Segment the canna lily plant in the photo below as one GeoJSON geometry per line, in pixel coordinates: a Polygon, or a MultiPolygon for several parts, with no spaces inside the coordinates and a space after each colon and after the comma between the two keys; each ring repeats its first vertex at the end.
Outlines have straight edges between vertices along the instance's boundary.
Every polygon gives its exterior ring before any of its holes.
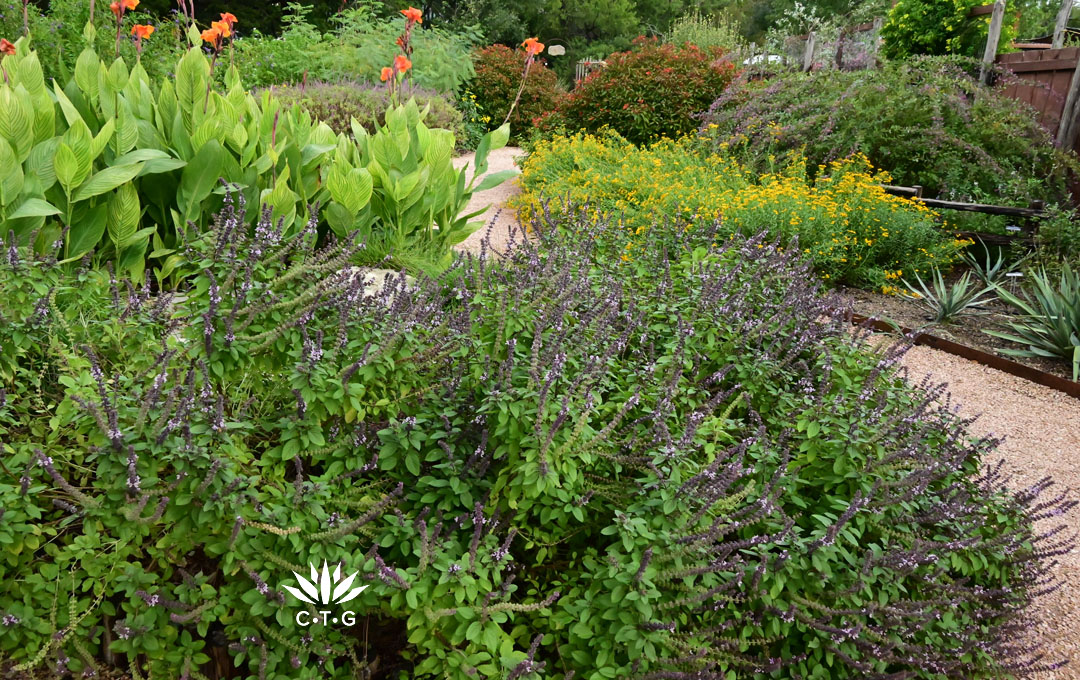
{"type": "MultiPolygon", "coordinates": [[[[212,27],[211,58],[194,46],[177,61],[174,79],[154,84],[138,61],[130,68],[121,57],[106,63],[92,48],[96,31],[91,23],[83,30],[87,46],[79,56],[71,82],[46,84],[38,57],[25,37],[14,43],[0,64],[0,231],[41,250],[60,240],[65,262],[91,256],[139,279],[149,266],[162,285],[177,285],[199,267],[184,257],[187,233],[205,229],[230,192],[249,205],[263,207],[288,235],[306,226],[316,205],[318,231],[365,242],[362,253],[373,262],[391,259],[404,268],[436,270],[450,262],[450,248],[480,226],[460,214],[473,194],[507,179],[507,172],[493,175],[476,184],[449,163],[455,142],[450,131],[427,128],[414,102],[387,112],[387,126],[371,136],[355,123],[353,135],[339,135],[297,107],[286,109],[267,91],[257,98],[242,86],[237,69],[228,67],[222,92],[213,87],[212,69],[236,19],[230,14],[212,27]]],[[[477,157],[475,177],[484,174],[487,151],[506,145],[508,127],[488,134],[477,157]]],[[[136,0],[123,0],[114,13],[119,21],[136,0]]],[[[187,39],[198,46],[204,36],[192,25],[187,39]]],[[[251,224],[259,217],[259,210],[249,210],[251,224]]],[[[139,40],[147,39],[151,31],[142,28],[139,40]]]]}

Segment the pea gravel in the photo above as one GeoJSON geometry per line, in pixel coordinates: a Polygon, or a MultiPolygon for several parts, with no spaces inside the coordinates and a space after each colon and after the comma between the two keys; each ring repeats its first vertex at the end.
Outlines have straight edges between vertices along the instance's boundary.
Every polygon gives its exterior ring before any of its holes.
{"type": "MultiPolygon", "coordinates": [[[[1062,393],[953,355],[926,347],[913,347],[902,361],[913,384],[929,374],[936,383],[947,383],[953,405],[963,416],[979,416],[970,429],[976,435],[993,434],[1005,440],[997,451],[1012,476],[1010,488],[1024,488],[1049,475],[1058,483],[1052,490],[1071,489],[1073,498],[1080,494],[1080,400],[1062,393]]],[[[1037,680],[1080,680],[1080,550],[1074,549],[1071,553],[1058,557],[1057,573],[1064,585],[1040,601],[1029,633],[1040,642],[1048,662],[1067,660],[1067,664],[1060,669],[1038,673],[1037,680]]],[[[1080,513],[1075,511],[1064,517],[1071,535],[1080,527],[1080,513]]],[[[1061,517],[1043,522],[1038,528],[1045,530],[1061,524],[1061,517]]]]}

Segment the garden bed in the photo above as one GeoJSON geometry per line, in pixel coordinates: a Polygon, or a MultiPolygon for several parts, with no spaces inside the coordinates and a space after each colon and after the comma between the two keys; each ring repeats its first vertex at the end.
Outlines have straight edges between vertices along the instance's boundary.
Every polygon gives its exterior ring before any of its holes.
{"type": "Polygon", "coordinates": [[[856,314],[892,321],[901,327],[924,332],[994,355],[1006,357],[1015,362],[1066,379],[1071,379],[1071,369],[1065,362],[1035,357],[1020,357],[1003,354],[1003,349],[1024,349],[1021,345],[991,336],[983,331],[996,329],[1002,330],[1003,323],[1013,316],[1009,307],[997,299],[980,306],[984,313],[960,317],[954,322],[943,325],[930,323],[925,311],[918,302],[894,295],[889,295],[848,287],[840,287],[836,291],[843,301],[851,307],[856,314]]]}

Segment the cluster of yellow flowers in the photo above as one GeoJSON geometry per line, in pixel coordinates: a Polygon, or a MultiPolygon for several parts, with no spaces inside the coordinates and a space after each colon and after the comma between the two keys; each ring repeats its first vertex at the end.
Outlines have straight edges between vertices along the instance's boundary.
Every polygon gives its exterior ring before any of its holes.
{"type": "Polygon", "coordinates": [[[892,181],[886,172],[875,172],[867,157],[856,156],[817,167],[816,179],[811,179],[804,159],[791,160],[778,172],[756,176],[730,156],[705,151],[696,139],[662,140],[646,148],[637,148],[613,134],[579,135],[541,142],[526,160],[521,181],[524,191],[515,204],[522,218],[529,220],[543,197],[592,205],[594,220],[604,213],[619,215],[628,232],[622,259],[630,259],[648,231],[680,218],[685,228],[719,218],[725,235],[740,233],[748,236],[767,231],[787,244],[797,239],[799,248],[813,263],[823,279],[881,289],[907,272],[926,272],[931,265],[946,266],[968,242],[951,237],[944,230],[938,215],[923,204],[887,194],[882,186],[892,181]]]}

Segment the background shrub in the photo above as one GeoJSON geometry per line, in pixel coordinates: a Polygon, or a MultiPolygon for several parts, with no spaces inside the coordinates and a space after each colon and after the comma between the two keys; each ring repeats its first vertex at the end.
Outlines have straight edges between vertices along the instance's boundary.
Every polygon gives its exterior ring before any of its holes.
{"type": "MultiPolygon", "coordinates": [[[[984,3],[980,0],[898,0],[889,11],[881,33],[883,56],[894,59],[902,59],[916,55],[937,55],[954,54],[981,59],[984,53],[990,19],[989,15],[969,19],[971,9],[984,3]]],[[[1016,16],[1014,12],[1005,16],[999,45],[1007,49],[1016,35],[1016,16]]]]}
{"type": "Polygon", "coordinates": [[[697,125],[694,115],[707,109],[709,105],[729,84],[735,72],[735,66],[723,58],[724,49],[662,44],[650,39],[640,39],[635,50],[612,54],[607,60],[607,66],[596,70],[561,102],[556,116],[549,117],[545,124],[549,129],[564,124],[568,129],[596,131],[605,126],[612,128],[625,138],[639,145],[663,137],[676,137],[693,131],[697,125]]]}
{"type": "Polygon", "coordinates": [[[909,390],[890,370],[897,356],[873,357],[817,292],[794,257],[763,241],[736,241],[666,259],[659,242],[630,268],[597,256],[590,240],[556,238],[580,229],[606,230],[572,209],[562,223],[537,225],[543,251],[522,248],[504,264],[464,259],[441,281],[392,279],[372,296],[359,275],[339,269],[355,246],[341,241],[315,253],[313,229],[289,239],[264,219],[252,233],[232,226],[245,220],[228,209],[190,249],[204,267],[185,297],[159,297],[98,270],[74,270],[3,245],[0,267],[0,375],[8,392],[0,413],[6,475],[0,479],[0,612],[5,666],[77,673],[99,665],[105,643],[140,676],[179,677],[209,661],[207,639],[223,640],[244,677],[353,678],[378,664],[379,676],[447,679],[672,676],[728,677],[764,669],[777,678],[865,678],[868,674],[987,679],[1024,669],[1027,649],[1014,636],[1058,546],[1032,534],[1027,513],[1055,514],[1071,504],[1038,497],[1044,485],[1010,497],[979,463],[995,442],[969,440],[957,419],[930,394],[909,390]],[[296,612],[315,612],[282,589],[324,561],[368,587],[347,607],[358,613],[356,626],[297,626],[296,612]]]}
{"type": "MultiPolygon", "coordinates": [[[[381,68],[388,65],[399,51],[394,42],[404,29],[403,16],[385,20],[374,15],[362,5],[344,10],[335,17],[336,23],[332,29],[323,32],[307,20],[308,7],[291,4],[280,39],[257,33],[236,41],[236,65],[244,75],[245,82],[254,87],[317,81],[336,82],[372,82],[378,79],[381,68]]],[[[416,86],[441,92],[456,93],[473,74],[469,53],[480,36],[473,30],[465,28],[458,31],[426,27],[412,33],[413,63],[410,79],[416,86]]]]}
{"type": "Polygon", "coordinates": [[[908,186],[918,184],[942,198],[1026,206],[1032,199],[1057,200],[1066,196],[1066,180],[1076,162],[1056,149],[1030,107],[980,85],[970,72],[972,63],[944,58],[922,58],[904,62],[888,62],[881,69],[857,72],[826,71],[783,76],[765,83],[736,82],[708,111],[703,129],[718,145],[743,156],[753,167],[766,168],[774,154],[793,152],[807,155],[811,168],[856,153],[864,153],[874,165],[888,171],[897,183],[908,186]]]}
{"type": "Polygon", "coordinates": [[[704,15],[697,9],[675,20],[664,37],[664,42],[679,46],[689,43],[700,48],[719,48],[729,51],[734,51],[744,46],[745,40],[741,33],[741,28],[730,14],[712,15],[704,15]]]}
{"type": "MultiPolygon", "coordinates": [[[[497,44],[475,50],[472,55],[476,75],[469,85],[469,92],[476,95],[475,103],[490,120],[490,127],[496,127],[502,123],[510,109],[520,86],[525,62],[525,51],[497,44]]],[[[532,128],[534,120],[554,109],[565,94],[557,77],[543,59],[536,59],[531,67],[519,102],[510,119],[512,136],[517,140],[532,128]]]]}
{"type": "Polygon", "coordinates": [[[879,185],[892,181],[886,173],[875,173],[865,157],[835,162],[811,179],[804,158],[780,167],[777,171],[760,175],[739,165],[730,155],[702,153],[695,139],[665,140],[641,149],[611,133],[599,137],[581,134],[538,143],[525,162],[520,181],[524,191],[516,201],[526,219],[544,209],[545,198],[565,199],[588,204],[597,218],[604,212],[617,217],[623,227],[614,255],[628,261],[641,256],[654,240],[674,237],[665,221],[688,222],[702,244],[711,244],[713,220],[721,220],[716,231],[721,238],[765,232],[786,246],[795,242],[823,279],[892,292],[900,277],[929,272],[932,266],[946,267],[967,242],[955,239],[937,224],[938,216],[918,203],[886,194],[879,185]],[[649,233],[659,227],[662,234],[649,233]]]}
{"type": "MultiPolygon", "coordinates": [[[[298,104],[315,119],[325,123],[337,133],[351,134],[351,121],[354,117],[370,134],[385,123],[385,114],[392,104],[386,85],[351,82],[334,83],[313,83],[273,88],[273,95],[287,107],[298,104]]],[[[459,141],[463,133],[463,118],[449,95],[405,85],[404,96],[415,99],[419,109],[429,108],[425,120],[426,126],[451,130],[459,141]]]]}

